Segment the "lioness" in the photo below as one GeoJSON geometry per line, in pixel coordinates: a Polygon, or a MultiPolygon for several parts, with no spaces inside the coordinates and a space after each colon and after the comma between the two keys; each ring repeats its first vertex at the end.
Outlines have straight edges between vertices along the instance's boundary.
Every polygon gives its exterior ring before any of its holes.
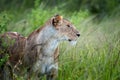
{"type": "MultiPolygon", "coordinates": [[[[68,41],[71,43],[76,42],[76,41],[80,35],[80,34],[73,25],[73,24],[59,15],[56,15],[49,20],[48,20],[44,26],[32,32],[28,37],[24,37],[16,32],[8,32],[2,35],[1,34],[0,49],[1,50],[5,49],[5,53],[4,54],[9,54],[9,58],[7,62],[3,65],[2,64],[1,74],[4,76],[0,78],[4,80],[13,80],[14,78],[13,73],[19,75],[25,75],[25,80],[28,79],[32,79],[31,76],[34,77],[34,80],[37,80],[41,78],[41,75],[46,75],[46,80],[55,80],[57,76],[58,72],[58,61],[59,51],[58,46],[59,42],[64,41],[68,41]],[[7,46],[5,47],[1,44],[5,42],[7,43],[7,46]]],[[[2,58],[3,54],[0,54],[0,55],[2,58]]]]}

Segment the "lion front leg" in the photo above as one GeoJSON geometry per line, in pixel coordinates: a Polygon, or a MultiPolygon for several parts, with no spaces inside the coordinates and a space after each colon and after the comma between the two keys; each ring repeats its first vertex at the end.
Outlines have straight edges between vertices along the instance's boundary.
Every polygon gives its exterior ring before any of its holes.
{"type": "Polygon", "coordinates": [[[58,64],[54,64],[54,65],[49,66],[47,70],[46,76],[46,80],[56,80],[56,79],[58,75],[58,64]]]}

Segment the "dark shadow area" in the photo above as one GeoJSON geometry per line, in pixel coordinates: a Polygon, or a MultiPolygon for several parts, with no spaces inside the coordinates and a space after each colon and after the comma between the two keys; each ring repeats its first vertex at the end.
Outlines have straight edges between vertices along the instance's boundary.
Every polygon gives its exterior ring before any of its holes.
{"type": "Polygon", "coordinates": [[[95,14],[99,14],[103,15],[104,14],[108,14],[108,15],[114,11],[116,9],[120,10],[120,0],[1,0],[0,3],[0,11],[12,9],[16,8],[14,9],[24,10],[29,8],[33,8],[38,7],[42,4],[44,9],[51,9],[56,7],[61,10],[61,9],[67,12],[75,12],[81,10],[88,10],[90,13],[95,14]]]}

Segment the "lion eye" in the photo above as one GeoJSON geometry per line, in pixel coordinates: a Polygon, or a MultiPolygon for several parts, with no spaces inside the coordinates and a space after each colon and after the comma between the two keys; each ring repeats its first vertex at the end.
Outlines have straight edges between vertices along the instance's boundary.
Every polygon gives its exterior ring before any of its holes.
{"type": "Polygon", "coordinates": [[[67,27],[70,27],[70,25],[67,25],[67,27]]]}

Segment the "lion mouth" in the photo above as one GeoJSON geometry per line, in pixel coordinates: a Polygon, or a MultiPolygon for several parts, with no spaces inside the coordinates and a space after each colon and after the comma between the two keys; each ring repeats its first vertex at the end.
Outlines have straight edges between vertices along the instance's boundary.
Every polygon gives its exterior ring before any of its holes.
{"type": "Polygon", "coordinates": [[[76,46],[77,41],[70,41],[70,44],[74,46],[75,44],[76,46]]]}
{"type": "Polygon", "coordinates": [[[69,43],[72,45],[76,45],[77,41],[76,40],[68,39],[69,43]]]}
{"type": "Polygon", "coordinates": [[[71,40],[73,39],[68,39],[69,42],[73,41],[71,40]]]}

